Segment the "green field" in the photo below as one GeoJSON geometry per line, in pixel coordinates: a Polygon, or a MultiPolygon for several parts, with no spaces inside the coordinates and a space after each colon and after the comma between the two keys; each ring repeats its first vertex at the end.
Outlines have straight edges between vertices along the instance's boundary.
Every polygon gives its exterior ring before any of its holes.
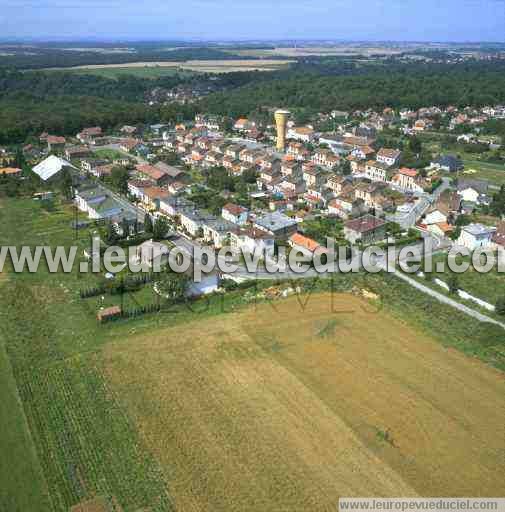
{"type": "Polygon", "coordinates": [[[505,163],[502,165],[480,161],[468,158],[463,158],[463,162],[465,166],[462,176],[479,179],[485,179],[498,186],[505,184],[505,163]],[[470,170],[478,171],[475,173],[470,173],[470,170]]]}
{"type": "Polygon", "coordinates": [[[176,67],[158,66],[134,67],[128,67],[93,68],[86,69],[82,68],[75,69],[69,68],[64,68],[56,70],[51,70],[54,72],[64,72],[83,75],[93,75],[116,80],[123,76],[134,76],[139,78],[154,79],[161,77],[174,76],[189,77],[199,73],[196,71],[184,70],[176,67]]]}
{"type": "Polygon", "coordinates": [[[44,475],[37,456],[36,450],[24,412],[8,356],[5,349],[5,338],[0,333],[0,387],[1,391],[0,412],[0,450],[2,454],[0,461],[0,472],[2,492],[0,496],[0,510],[19,512],[30,510],[45,512],[50,510],[49,501],[44,475]]]}
{"type": "MultiPolygon", "coordinates": [[[[471,266],[466,272],[457,274],[459,288],[478,298],[494,305],[499,298],[505,296],[505,273],[498,272],[496,268],[487,273],[479,273],[471,266]]],[[[443,273],[437,273],[435,276],[443,281],[447,282],[451,272],[447,267],[447,254],[433,256],[434,267],[435,269],[438,262],[444,262],[446,265],[446,271],[443,273]]],[[[464,262],[470,263],[471,259],[459,257],[455,260],[459,264],[464,262]]]]}
{"type": "MultiPolygon", "coordinates": [[[[457,149],[442,149],[440,143],[436,139],[444,135],[435,131],[428,134],[420,135],[421,140],[423,140],[424,148],[429,151],[436,154],[442,153],[457,154],[461,157],[464,165],[464,170],[458,174],[463,177],[488,180],[492,185],[499,186],[505,184],[505,160],[502,164],[490,163],[479,159],[477,154],[462,152],[457,149]]],[[[447,176],[454,177],[454,174],[448,173],[447,176]]]]}

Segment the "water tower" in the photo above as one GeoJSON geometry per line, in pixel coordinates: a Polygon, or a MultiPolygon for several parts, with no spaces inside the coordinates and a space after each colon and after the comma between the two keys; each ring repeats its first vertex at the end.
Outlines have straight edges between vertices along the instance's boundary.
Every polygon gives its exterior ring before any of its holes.
{"type": "Polygon", "coordinates": [[[277,150],[281,151],[285,151],[286,132],[287,128],[287,122],[290,115],[290,112],[286,110],[277,110],[275,113],[275,118],[277,129],[277,150]]]}

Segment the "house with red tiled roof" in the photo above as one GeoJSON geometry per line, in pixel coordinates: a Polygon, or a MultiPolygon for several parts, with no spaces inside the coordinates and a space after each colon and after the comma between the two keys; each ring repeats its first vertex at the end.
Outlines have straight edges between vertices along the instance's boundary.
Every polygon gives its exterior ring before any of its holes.
{"type": "Polygon", "coordinates": [[[288,130],[287,135],[288,138],[296,140],[307,143],[311,142],[315,139],[316,135],[315,131],[309,127],[293,127],[288,130]]]}
{"type": "Polygon", "coordinates": [[[226,220],[235,224],[240,225],[247,223],[248,217],[248,210],[242,206],[232,203],[228,203],[222,207],[222,217],[226,220]]]}
{"type": "Polygon", "coordinates": [[[158,186],[162,186],[167,185],[171,178],[169,174],[162,170],[157,167],[147,164],[140,164],[136,166],[137,173],[140,177],[151,181],[153,185],[158,186]]]}
{"type": "Polygon", "coordinates": [[[0,175],[5,176],[12,176],[17,177],[21,175],[22,171],[21,169],[17,168],[10,167],[6,167],[4,168],[0,168],[0,175]]]}
{"type": "Polygon", "coordinates": [[[91,142],[91,140],[97,137],[101,137],[102,135],[102,131],[101,127],[91,127],[89,128],[85,128],[79,133],[78,133],[76,137],[79,141],[83,143],[87,143],[91,142]]]}
{"type": "Polygon", "coordinates": [[[65,148],[66,141],[65,137],[56,136],[50,135],[48,135],[46,139],[49,151],[61,151],[65,148]]]}
{"type": "Polygon", "coordinates": [[[288,243],[292,248],[301,252],[309,256],[313,256],[316,250],[320,253],[328,253],[327,248],[323,246],[316,241],[300,233],[294,233],[289,239],[288,243]]]}
{"type": "Polygon", "coordinates": [[[455,228],[454,226],[449,224],[446,222],[440,222],[429,225],[427,229],[434,234],[440,237],[448,236],[455,228]]]}
{"type": "Polygon", "coordinates": [[[401,168],[395,176],[393,177],[392,182],[398,187],[404,191],[417,192],[423,192],[424,188],[427,184],[420,175],[418,170],[414,169],[406,168],[401,168]]]}

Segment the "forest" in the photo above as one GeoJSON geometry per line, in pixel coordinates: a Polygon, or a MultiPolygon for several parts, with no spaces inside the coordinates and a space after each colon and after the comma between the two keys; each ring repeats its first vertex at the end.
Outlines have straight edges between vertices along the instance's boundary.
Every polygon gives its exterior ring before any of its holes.
{"type": "Polygon", "coordinates": [[[438,67],[422,72],[405,69],[392,72],[379,71],[356,75],[322,75],[315,73],[287,72],[285,77],[249,84],[226,94],[217,93],[204,99],[202,107],[206,111],[235,117],[246,114],[262,106],[283,106],[294,109],[304,109],[314,112],[328,112],[334,109],[346,110],[390,107],[397,108],[406,107],[415,109],[424,106],[436,105],[477,106],[505,103],[505,69],[500,65],[496,70],[491,68],[449,67],[444,71],[439,71],[438,67]]]}
{"type": "Polygon", "coordinates": [[[249,114],[265,107],[287,107],[297,112],[299,118],[309,119],[312,114],[334,110],[348,110],[391,107],[398,108],[416,108],[433,105],[479,106],[505,104],[505,62],[499,61],[464,63],[457,65],[402,64],[381,62],[380,66],[358,66],[356,60],[351,66],[342,60],[334,59],[331,65],[325,65],[321,59],[309,59],[311,62],[299,62],[290,69],[273,72],[241,72],[218,75],[170,76],[151,79],[124,75],[116,80],[98,76],[56,72],[0,70],[0,144],[19,143],[43,130],[64,135],[73,134],[86,125],[100,125],[106,129],[121,123],[168,122],[183,118],[192,118],[198,111],[236,117],[249,114]],[[148,94],[155,88],[169,89],[181,84],[192,85],[212,84],[212,90],[217,90],[196,103],[183,106],[175,104],[149,106],[146,100],[148,94]]]}

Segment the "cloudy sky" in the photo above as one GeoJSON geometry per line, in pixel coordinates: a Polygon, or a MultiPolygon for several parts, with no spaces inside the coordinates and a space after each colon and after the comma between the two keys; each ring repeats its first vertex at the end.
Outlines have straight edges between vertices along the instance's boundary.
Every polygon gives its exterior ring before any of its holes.
{"type": "Polygon", "coordinates": [[[190,0],[0,0],[0,38],[71,39],[81,38],[94,39],[277,39],[323,39],[423,41],[505,41],[505,0],[190,0]]]}

